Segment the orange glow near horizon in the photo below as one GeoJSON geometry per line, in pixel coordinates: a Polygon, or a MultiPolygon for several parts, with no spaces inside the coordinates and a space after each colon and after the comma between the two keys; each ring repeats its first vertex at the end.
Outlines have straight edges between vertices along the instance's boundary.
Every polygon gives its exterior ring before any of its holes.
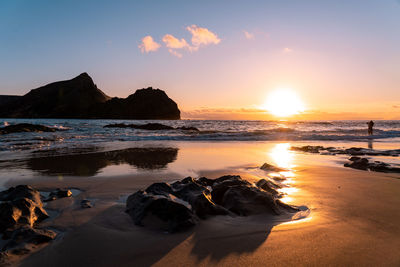
{"type": "Polygon", "coordinates": [[[304,103],[302,101],[294,91],[289,89],[278,89],[269,94],[266,102],[263,107],[272,114],[278,117],[286,117],[298,114],[304,111],[305,109],[304,103]]]}

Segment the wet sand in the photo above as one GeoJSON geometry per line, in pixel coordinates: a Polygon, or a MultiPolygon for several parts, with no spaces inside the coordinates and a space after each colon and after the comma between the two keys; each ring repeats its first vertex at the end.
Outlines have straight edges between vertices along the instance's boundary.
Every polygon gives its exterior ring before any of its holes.
{"type": "MultiPolygon", "coordinates": [[[[145,187],[155,181],[164,180],[168,176],[170,181],[181,178],[178,174],[131,175],[116,177],[104,177],[93,182],[93,178],[72,178],[61,181],[53,178],[32,179],[29,183],[38,188],[71,187],[79,188],[84,191],[74,199],[63,199],[52,202],[46,208],[58,209],[62,212],[54,219],[42,224],[62,231],[58,239],[39,251],[23,259],[20,266],[189,266],[197,265],[204,266],[216,265],[223,266],[247,265],[252,266],[276,266],[299,265],[317,266],[326,265],[399,266],[400,260],[400,175],[365,172],[337,167],[327,167],[304,165],[296,167],[296,175],[291,182],[299,190],[291,194],[291,204],[308,206],[311,210],[310,217],[299,221],[284,223],[260,216],[241,218],[217,217],[204,221],[189,231],[175,234],[162,233],[135,226],[129,216],[124,213],[125,204],[123,196],[145,187]],[[91,198],[95,205],[93,209],[79,209],[79,201],[84,198],[91,198]]],[[[208,177],[216,177],[223,173],[240,174],[249,180],[257,178],[237,170],[204,171],[208,177]]]]}
{"type": "Polygon", "coordinates": [[[243,265],[254,266],[291,266],[295,265],[318,266],[377,266],[400,266],[400,175],[362,171],[342,167],[341,157],[295,153],[288,150],[287,144],[243,143],[187,143],[178,146],[177,159],[167,160],[164,167],[151,169],[148,164],[140,171],[131,168],[137,162],[119,157],[111,162],[108,155],[97,154],[104,163],[98,176],[62,176],[53,171],[53,167],[65,161],[68,172],[73,174],[82,168],[98,172],[98,165],[81,156],[75,158],[80,165],[67,167],[74,162],[60,158],[60,162],[46,161],[50,166],[35,165],[40,172],[7,181],[5,187],[20,184],[29,184],[43,191],[59,188],[76,188],[82,191],[79,195],[50,202],[45,207],[52,217],[39,225],[59,231],[58,238],[39,250],[14,262],[16,266],[235,266],[243,265]],[[157,181],[172,182],[187,176],[215,178],[227,174],[238,174],[251,181],[256,181],[266,174],[257,168],[265,162],[293,169],[292,177],[284,181],[289,187],[283,200],[290,204],[308,207],[311,211],[308,218],[291,222],[289,217],[275,217],[261,216],[239,217],[218,216],[202,221],[190,230],[174,234],[169,234],[136,226],[124,210],[127,196],[157,181]],[[79,208],[81,199],[89,199],[95,206],[90,209],[79,208]]]}

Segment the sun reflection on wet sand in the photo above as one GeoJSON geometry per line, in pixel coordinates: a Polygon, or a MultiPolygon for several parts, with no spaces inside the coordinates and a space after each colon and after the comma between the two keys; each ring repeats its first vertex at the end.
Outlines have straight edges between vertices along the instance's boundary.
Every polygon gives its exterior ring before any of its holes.
{"type": "Polygon", "coordinates": [[[272,160],[274,161],[275,165],[281,168],[290,169],[294,167],[293,161],[294,155],[292,151],[290,151],[290,143],[277,143],[272,149],[269,153],[268,153],[272,160]]]}

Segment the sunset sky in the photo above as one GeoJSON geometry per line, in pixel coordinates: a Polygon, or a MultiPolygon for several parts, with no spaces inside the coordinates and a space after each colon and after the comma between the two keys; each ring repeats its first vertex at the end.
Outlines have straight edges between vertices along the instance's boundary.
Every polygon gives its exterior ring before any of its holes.
{"type": "Polygon", "coordinates": [[[41,1],[1,0],[0,5],[0,94],[26,94],[29,90],[54,81],[69,79],[87,71],[100,89],[110,96],[126,97],[137,89],[150,86],[165,90],[170,97],[176,101],[183,112],[183,118],[248,119],[269,119],[274,117],[264,110],[270,94],[278,89],[292,89],[304,103],[304,111],[293,119],[400,119],[400,1],[395,0],[301,1],[161,1],[41,1]]]}

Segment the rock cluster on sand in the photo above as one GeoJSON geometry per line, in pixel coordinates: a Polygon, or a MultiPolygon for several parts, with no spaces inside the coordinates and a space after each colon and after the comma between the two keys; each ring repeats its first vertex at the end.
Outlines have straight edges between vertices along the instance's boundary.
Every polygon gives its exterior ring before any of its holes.
{"type": "Polygon", "coordinates": [[[162,183],[155,183],[151,185],[143,191],[141,190],[129,196],[126,203],[126,211],[137,225],[147,225],[160,227],[170,232],[178,231],[193,226],[198,223],[199,219],[205,219],[211,216],[218,215],[231,215],[248,216],[248,215],[265,213],[273,215],[278,215],[285,211],[292,212],[297,211],[297,208],[285,204],[280,201],[278,192],[269,184],[265,182],[259,182],[256,186],[238,176],[228,175],[215,179],[209,179],[204,177],[197,179],[189,177],[172,184],[162,183]]]}
{"type": "Polygon", "coordinates": [[[46,202],[56,200],[60,198],[72,197],[72,193],[69,189],[65,190],[63,190],[59,188],[58,188],[54,191],[50,192],[50,193],[47,199],[43,200],[46,202]]]}
{"type": "Polygon", "coordinates": [[[333,155],[340,154],[344,154],[354,156],[363,156],[367,155],[372,156],[395,156],[393,157],[399,156],[400,152],[400,149],[380,151],[381,150],[375,150],[356,147],[353,147],[345,149],[332,147],[314,146],[306,145],[308,146],[303,146],[299,147],[293,146],[290,149],[294,151],[304,152],[309,153],[316,153],[333,155]]]}
{"type": "Polygon", "coordinates": [[[165,92],[159,89],[148,88],[138,90],[126,98],[112,98],[103,93],[96,85],[87,73],[83,73],[73,79],[51,83],[33,90],[23,96],[0,96],[0,117],[5,118],[71,118],[94,119],[180,119],[180,111],[176,103],[167,96],[165,92]]]}
{"type": "Polygon", "coordinates": [[[0,128],[0,135],[5,134],[15,133],[24,132],[54,132],[58,130],[59,129],[52,128],[45,126],[36,124],[22,123],[20,124],[11,125],[0,128]]]}
{"type": "Polygon", "coordinates": [[[175,130],[194,131],[199,131],[197,128],[193,127],[185,127],[185,126],[174,128],[174,127],[158,123],[149,123],[140,125],[136,124],[126,124],[122,123],[120,124],[113,124],[105,125],[104,128],[130,128],[134,129],[151,130],[175,130]]]}
{"type": "Polygon", "coordinates": [[[7,240],[1,249],[0,259],[6,257],[7,253],[20,254],[28,253],[31,245],[36,245],[47,242],[55,238],[56,233],[50,230],[36,228],[36,225],[48,217],[47,212],[43,209],[43,205],[40,194],[36,189],[26,185],[19,185],[0,192],[0,232],[2,235],[2,239],[7,240]]]}
{"type": "Polygon", "coordinates": [[[344,166],[356,169],[363,170],[367,170],[379,172],[391,172],[400,173],[400,168],[398,167],[394,167],[390,166],[390,164],[379,161],[370,162],[367,158],[363,158],[355,156],[354,156],[350,158],[349,159],[350,163],[345,163],[344,166]]]}

